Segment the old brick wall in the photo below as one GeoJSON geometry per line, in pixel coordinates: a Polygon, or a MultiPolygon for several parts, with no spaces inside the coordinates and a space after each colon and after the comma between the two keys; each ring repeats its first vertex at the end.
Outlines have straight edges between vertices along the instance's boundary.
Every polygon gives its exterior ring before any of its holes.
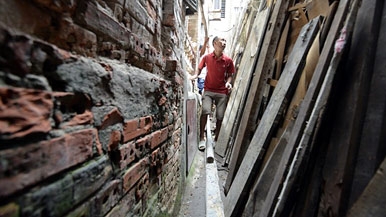
{"type": "Polygon", "coordinates": [[[182,0],[59,0],[13,0],[0,2],[0,204],[0,216],[119,216],[155,216],[172,212],[179,191],[180,171],[183,76],[181,62],[183,54],[184,28],[184,6],[182,0]]]}

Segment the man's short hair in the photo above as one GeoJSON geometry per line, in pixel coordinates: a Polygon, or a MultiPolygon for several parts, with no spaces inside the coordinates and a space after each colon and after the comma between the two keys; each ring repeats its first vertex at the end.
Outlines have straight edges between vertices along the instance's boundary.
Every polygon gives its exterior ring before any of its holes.
{"type": "Polygon", "coordinates": [[[215,36],[213,39],[212,44],[214,47],[214,43],[219,39],[218,36],[215,36]]]}

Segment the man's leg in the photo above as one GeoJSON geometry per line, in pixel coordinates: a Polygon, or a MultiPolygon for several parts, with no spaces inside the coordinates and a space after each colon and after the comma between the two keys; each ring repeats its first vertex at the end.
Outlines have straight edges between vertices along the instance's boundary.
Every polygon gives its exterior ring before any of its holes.
{"type": "Polygon", "coordinates": [[[206,140],[205,139],[205,129],[207,121],[207,114],[202,114],[200,118],[200,141],[206,140]]]}
{"type": "Polygon", "coordinates": [[[215,134],[214,141],[217,142],[218,137],[220,130],[222,122],[222,120],[217,120],[216,123],[215,134]]]}
{"type": "Polygon", "coordinates": [[[200,120],[200,137],[199,148],[200,150],[204,150],[206,148],[205,135],[205,129],[207,121],[207,117],[209,113],[210,115],[212,103],[212,99],[209,92],[204,91],[203,97],[202,100],[202,108],[200,120]]]}
{"type": "MultiPolygon", "coordinates": [[[[228,96],[224,94],[217,94],[215,98],[216,108],[216,125],[214,142],[217,142],[218,136],[221,128],[222,122],[226,108],[228,99],[228,96]]],[[[214,145],[215,147],[215,144],[214,145]]]]}

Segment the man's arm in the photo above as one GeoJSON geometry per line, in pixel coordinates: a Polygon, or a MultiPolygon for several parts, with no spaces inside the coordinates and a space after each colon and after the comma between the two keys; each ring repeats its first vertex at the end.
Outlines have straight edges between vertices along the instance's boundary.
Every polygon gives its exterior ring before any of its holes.
{"type": "Polygon", "coordinates": [[[227,79],[225,86],[228,90],[231,90],[232,88],[232,83],[231,85],[232,80],[232,76],[229,76],[227,79]]]}
{"type": "Polygon", "coordinates": [[[204,55],[205,54],[207,49],[208,49],[208,44],[207,44],[209,40],[209,37],[206,37],[203,45],[201,48],[200,53],[200,57],[204,55]]]}
{"type": "Polygon", "coordinates": [[[198,68],[195,72],[196,73],[188,78],[191,80],[193,80],[197,78],[201,73],[202,69],[198,68]]]}

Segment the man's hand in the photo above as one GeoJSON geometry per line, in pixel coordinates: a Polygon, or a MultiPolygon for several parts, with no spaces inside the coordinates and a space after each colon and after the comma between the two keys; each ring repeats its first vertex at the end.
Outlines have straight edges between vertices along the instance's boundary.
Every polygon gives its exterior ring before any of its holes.
{"type": "Polygon", "coordinates": [[[228,82],[226,82],[225,87],[229,90],[233,89],[232,88],[232,84],[231,84],[228,82]]]}
{"type": "Polygon", "coordinates": [[[189,75],[188,79],[190,80],[194,80],[199,76],[195,75],[189,75]]]}

